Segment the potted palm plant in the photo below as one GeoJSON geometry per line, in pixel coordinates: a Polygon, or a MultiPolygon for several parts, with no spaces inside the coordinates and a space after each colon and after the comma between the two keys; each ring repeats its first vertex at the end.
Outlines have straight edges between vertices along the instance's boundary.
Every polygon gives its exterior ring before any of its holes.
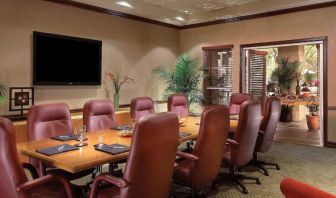
{"type": "Polygon", "coordinates": [[[202,96],[200,93],[199,87],[201,79],[200,68],[197,64],[196,60],[192,59],[188,54],[182,54],[177,60],[174,66],[174,71],[168,71],[162,66],[157,67],[152,71],[159,76],[159,78],[163,79],[167,85],[163,95],[163,99],[167,99],[171,94],[176,93],[182,93],[187,95],[188,99],[189,105],[203,102],[202,96]]]}
{"type": "Polygon", "coordinates": [[[309,112],[308,116],[307,114],[306,117],[307,125],[309,129],[311,129],[318,130],[319,128],[319,113],[318,115],[319,109],[319,104],[310,103],[305,106],[308,108],[309,112]]]}

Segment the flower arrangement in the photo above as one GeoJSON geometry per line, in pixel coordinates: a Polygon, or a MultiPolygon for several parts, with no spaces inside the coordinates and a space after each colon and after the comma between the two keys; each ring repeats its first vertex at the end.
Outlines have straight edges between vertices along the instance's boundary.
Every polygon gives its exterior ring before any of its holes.
{"type": "Polygon", "coordinates": [[[314,116],[318,115],[319,108],[319,104],[310,103],[309,105],[309,103],[305,106],[308,108],[310,115],[314,116]]]}
{"type": "Polygon", "coordinates": [[[116,95],[117,94],[119,94],[120,90],[122,86],[122,85],[127,84],[131,84],[135,83],[135,80],[126,75],[123,77],[118,73],[114,74],[109,72],[107,72],[106,71],[105,76],[108,78],[112,80],[114,87],[116,95]]]}

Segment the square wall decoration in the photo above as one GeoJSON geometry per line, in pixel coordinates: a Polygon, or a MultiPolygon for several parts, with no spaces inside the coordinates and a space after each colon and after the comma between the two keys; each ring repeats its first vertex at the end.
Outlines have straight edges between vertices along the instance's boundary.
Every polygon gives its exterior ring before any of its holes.
{"type": "Polygon", "coordinates": [[[33,104],[34,106],[34,88],[32,87],[10,87],[9,106],[9,111],[20,111],[22,117],[24,109],[25,110],[29,110],[29,109],[33,104]]]}

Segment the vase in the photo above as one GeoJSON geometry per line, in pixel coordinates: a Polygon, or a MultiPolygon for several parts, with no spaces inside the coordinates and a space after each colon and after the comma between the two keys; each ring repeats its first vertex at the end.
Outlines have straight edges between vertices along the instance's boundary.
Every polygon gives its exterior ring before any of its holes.
{"type": "Polygon", "coordinates": [[[114,107],[115,111],[119,110],[119,100],[120,96],[119,93],[115,93],[114,96],[114,102],[113,100],[114,104],[114,107]]]}
{"type": "Polygon", "coordinates": [[[301,88],[299,84],[300,83],[297,83],[296,88],[296,95],[299,96],[300,96],[301,92],[301,88]]]}

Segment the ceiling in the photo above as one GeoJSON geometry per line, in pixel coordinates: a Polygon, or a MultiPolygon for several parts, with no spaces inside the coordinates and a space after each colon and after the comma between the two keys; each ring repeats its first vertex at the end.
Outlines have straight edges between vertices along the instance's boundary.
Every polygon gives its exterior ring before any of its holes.
{"type": "Polygon", "coordinates": [[[224,19],[227,19],[235,17],[261,13],[284,9],[297,7],[332,1],[334,0],[123,0],[71,0],[73,1],[98,7],[117,11],[150,19],[174,25],[181,26],[224,19]]]}

